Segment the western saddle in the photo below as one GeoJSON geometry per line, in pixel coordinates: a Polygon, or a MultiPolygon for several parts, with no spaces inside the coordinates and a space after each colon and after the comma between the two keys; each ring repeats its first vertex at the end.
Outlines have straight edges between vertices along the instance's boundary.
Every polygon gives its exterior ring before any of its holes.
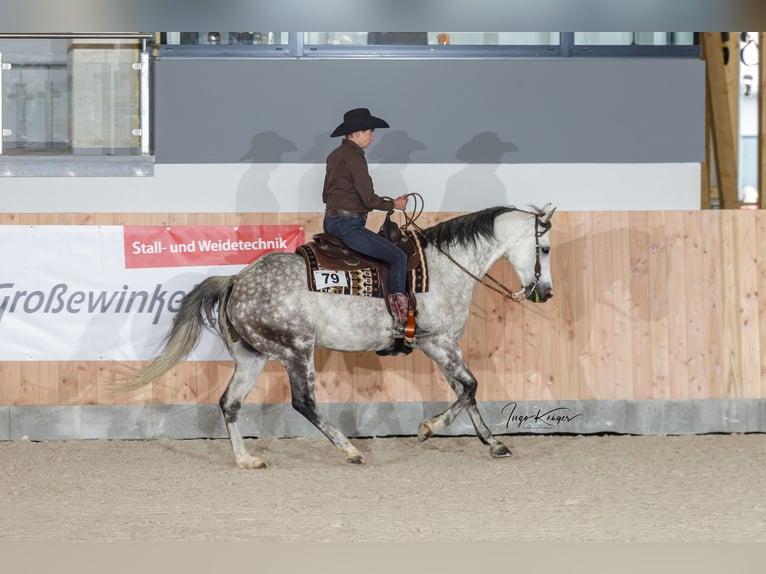
{"type": "MultiPolygon", "coordinates": [[[[392,221],[390,210],[381,226],[379,233],[404,251],[408,259],[407,290],[409,304],[403,338],[397,338],[393,347],[377,353],[383,355],[395,355],[401,353],[409,354],[413,349],[403,342],[414,343],[417,310],[411,271],[425,267],[426,263],[416,233],[407,229],[402,229],[396,222],[392,221]]],[[[340,271],[349,271],[367,268],[374,268],[379,274],[384,300],[388,294],[388,281],[389,263],[364,255],[351,249],[335,236],[325,233],[313,234],[313,253],[320,267],[340,271]]]]}

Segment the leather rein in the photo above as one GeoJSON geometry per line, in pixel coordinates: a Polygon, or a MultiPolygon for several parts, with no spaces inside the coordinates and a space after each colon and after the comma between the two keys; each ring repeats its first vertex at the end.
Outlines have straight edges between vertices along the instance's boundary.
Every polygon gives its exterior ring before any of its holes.
{"type": "MultiPolygon", "coordinates": [[[[542,214],[514,207],[511,210],[526,213],[535,217],[535,241],[536,259],[534,271],[535,275],[535,281],[515,292],[488,273],[484,275],[491,283],[473,273],[457,261],[446,251],[436,244],[435,247],[462,271],[484,286],[508,299],[518,302],[526,300],[535,290],[541,275],[541,266],[540,257],[541,249],[539,241],[542,236],[549,231],[551,226],[550,222],[542,223],[540,219],[542,214]]],[[[410,216],[404,210],[405,223],[402,227],[406,229],[411,226],[422,235],[424,231],[414,222],[423,212],[424,202],[422,196],[416,193],[410,193],[407,197],[414,197],[415,205],[410,216]]]]}

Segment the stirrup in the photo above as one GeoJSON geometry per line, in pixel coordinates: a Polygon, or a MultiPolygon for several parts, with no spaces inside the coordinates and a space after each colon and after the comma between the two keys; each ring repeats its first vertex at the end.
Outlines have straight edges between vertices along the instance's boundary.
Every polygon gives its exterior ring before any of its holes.
{"type": "Polygon", "coordinates": [[[401,354],[409,355],[414,349],[408,345],[406,345],[402,337],[395,338],[392,346],[382,350],[376,351],[377,354],[381,356],[393,356],[401,354]]]}
{"type": "Polygon", "coordinates": [[[401,325],[396,325],[391,329],[394,334],[394,337],[403,338],[408,344],[412,344],[420,337],[427,337],[433,335],[434,332],[422,328],[416,325],[414,331],[415,332],[409,331],[405,325],[399,324],[401,325]]]}

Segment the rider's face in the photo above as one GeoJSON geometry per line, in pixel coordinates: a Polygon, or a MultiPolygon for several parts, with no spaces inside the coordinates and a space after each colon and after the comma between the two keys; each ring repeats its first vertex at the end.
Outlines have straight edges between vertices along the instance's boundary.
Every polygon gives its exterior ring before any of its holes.
{"type": "Polygon", "coordinates": [[[373,135],[374,129],[369,129],[371,130],[366,130],[354,132],[348,135],[349,139],[358,145],[363,149],[367,148],[373,140],[373,135]]]}

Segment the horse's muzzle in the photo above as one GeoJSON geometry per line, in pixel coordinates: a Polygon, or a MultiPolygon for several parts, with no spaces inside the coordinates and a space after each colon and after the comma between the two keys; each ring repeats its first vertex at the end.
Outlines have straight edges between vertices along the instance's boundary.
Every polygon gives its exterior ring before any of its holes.
{"type": "Polygon", "coordinates": [[[553,291],[551,287],[543,285],[538,283],[537,285],[533,285],[530,291],[526,298],[536,303],[543,303],[553,297],[553,291]]]}

